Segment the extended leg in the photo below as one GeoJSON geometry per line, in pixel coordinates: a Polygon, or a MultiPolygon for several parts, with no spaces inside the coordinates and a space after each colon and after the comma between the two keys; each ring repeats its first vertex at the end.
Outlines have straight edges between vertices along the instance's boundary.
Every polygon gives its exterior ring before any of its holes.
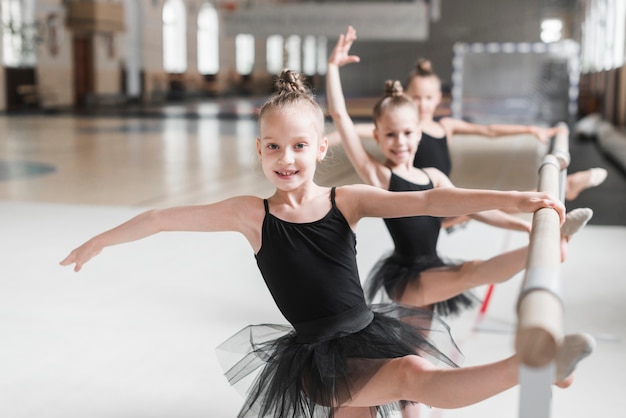
{"type": "Polygon", "coordinates": [[[567,176],[566,190],[565,198],[570,201],[576,199],[581,192],[589,188],[595,187],[601,184],[607,178],[607,170],[603,168],[593,168],[586,170],[577,172],[567,176]]]}
{"type": "MultiPolygon", "coordinates": [[[[358,409],[353,408],[384,404],[401,400],[408,400],[443,409],[458,408],[474,404],[504,391],[517,385],[519,376],[519,359],[514,355],[506,359],[489,364],[451,369],[441,369],[434,366],[425,359],[417,356],[408,356],[391,360],[381,368],[377,374],[340,410],[345,411],[346,415],[340,415],[341,418],[365,417],[368,415],[347,415],[351,412],[358,413],[358,409]]],[[[585,334],[573,334],[565,337],[560,346],[557,355],[555,385],[567,388],[573,381],[572,373],[579,361],[592,353],[595,343],[593,338],[585,334]]]]}

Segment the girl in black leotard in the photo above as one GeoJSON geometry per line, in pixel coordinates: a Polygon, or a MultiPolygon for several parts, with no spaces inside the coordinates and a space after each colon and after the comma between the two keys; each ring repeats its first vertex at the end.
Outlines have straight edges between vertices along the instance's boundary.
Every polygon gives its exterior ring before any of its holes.
{"type": "MultiPolygon", "coordinates": [[[[389,297],[403,304],[425,308],[433,305],[437,312],[444,315],[456,313],[464,306],[471,306],[472,298],[465,293],[479,285],[499,283],[512,277],[525,267],[528,251],[528,246],[503,253],[487,260],[475,260],[456,264],[446,263],[437,255],[437,240],[441,223],[439,218],[414,216],[398,219],[384,219],[394,242],[394,250],[376,265],[367,281],[367,292],[371,302],[383,287],[389,297]]],[[[396,192],[416,191],[441,188],[448,189],[454,187],[446,175],[436,168],[416,169],[412,164],[420,139],[419,123],[415,103],[402,92],[402,87],[399,82],[387,81],[385,88],[385,96],[375,104],[373,117],[375,122],[374,138],[379,146],[384,158],[382,163],[366,151],[347,112],[341,86],[339,68],[357,58],[349,55],[349,49],[356,36],[352,28],[337,44],[329,60],[327,76],[327,95],[330,114],[341,135],[347,155],[363,181],[376,187],[396,192]]]]}
{"type": "MultiPolygon", "coordinates": [[[[323,111],[302,83],[299,75],[285,70],[277,83],[278,92],[265,103],[259,114],[260,136],[257,140],[258,155],[264,174],[276,187],[275,193],[267,199],[251,196],[235,197],[211,204],[147,211],[114,228],[95,236],[71,252],[61,263],[79,271],[86,262],[109,246],[139,239],[163,231],[237,231],[249,242],[263,277],[277,305],[289,324],[249,326],[221,345],[220,349],[244,354],[225,372],[232,383],[239,382],[253,372],[257,372],[239,416],[280,418],[315,417],[387,417],[409,403],[420,402],[440,407],[458,407],[477,402],[517,384],[519,361],[515,356],[485,366],[459,369],[442,353],[448,349],[434,343],[434,335],[449,336],[445,327],[432,312],[390,304],[370,306],[366,303],[357,270],[355,228],[362,217],[397,217],[417,215],[448,216],[500,207],[514,207],[526,212],[552,206],[563,219],[564,206],[546,194],[452,189],[433,190],[415,193],[392,193],[366,185],[343,186],[335,189],[317,185],[314,181],[316,165],[326,155],[327,141],[323,135],[324,121],[323,111]],[[444,374],[431,363],[432,359],[441,360],[453,367],[444,374]],[[430,331],[431,320],[443,326],[443,333],[430,331]]],[[[571,384],[570,370],[582,354],[579,343],[592,343],[584,335],[567,337],[562,348],[555,380],[560,387],[571,384]]]]}
{"type": "MultiPolygon", "coordinates": [[[[549,138],[557,134],[559,128],[548,128],[530,125],[494,124],[486,125],[471,123],[446,116],[437,117],[436,112],[442,100],[440,79],[432,69],[430,61],[421,58],[407,80],[406,94],[414,100],[417,106],[423,138],[415,156],[414,165],[419,168],[428,167],[436,167],[449,177],[452,167],[449,149],[450,141],[458,134],[478,135],[491,138],[503,137],[508,135],[531,134],[543,143],[547,143],[549,138]]],[[[568,175],[565,190],[565,200],[573,200],[583,191],[588,188],[597,186],[605,180],[608,172],[603,168],[593,168],[568,175]]]]}
{"type": "MultiPolygon", "coordinates": [[[[430,61],[424,59],[420,59],[406,81],[406,94],[413,99],[417,107],[422,135],[421,141],[414,158],[414,166],[418,168],[435,167],[449,177],[452,171],[452,161],[450,153],[450,145],[453,139],[460,135],[478,135],[489,138],[501,138],[513,135],[531,135],[544,144],[558,132],[557,128],[551,128],[532,125],[498,124],[485,125],[468,122],[443,115],[437,116],[437,112],[442,100],[441,81],[432,68],[430,61]]],[[[568,174],[565,189],[565,198],[570,201],[576,199],[581,192],[589,188],[599,186],[607,178],[607,169],[597,167],[568,174]]],[[[371,137],[375,128],[375,124],[356,124],[356,130],[361,138],[371,137]]],[[[329,135],[330,145],[341,144],[338,132],[329,135]]],[[[467,219],[446,219],[443,226],[449,226],[467,219]]]]}

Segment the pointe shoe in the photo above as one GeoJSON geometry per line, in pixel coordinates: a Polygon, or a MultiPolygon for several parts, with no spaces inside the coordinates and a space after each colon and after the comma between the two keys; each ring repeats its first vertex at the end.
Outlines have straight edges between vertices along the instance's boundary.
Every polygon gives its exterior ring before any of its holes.
{"type": "Polygon", "coordinates": [[[573,373],[578,363],[592,353],[595,347],[596,343],[595,339],[591,335],[584,333],[566,335],[560,345],[555,360],[556,371],[555,374],[556,382],[562,382],[573,373]]]}
{"type": "Polygon", "coordinates": [[[566,219],[561,228],[561,235],[570,238],[577,232],[584,227],[587,223],[593,216],[593,210],[589,208],[578,208],[571,211],[566,214],[566,219]]]}

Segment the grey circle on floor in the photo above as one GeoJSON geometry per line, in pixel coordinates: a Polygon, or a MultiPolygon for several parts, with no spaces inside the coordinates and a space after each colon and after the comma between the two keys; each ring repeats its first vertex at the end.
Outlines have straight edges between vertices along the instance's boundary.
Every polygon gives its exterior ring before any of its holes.
{"type": "Polygon", "coordinates": [[[49,164],[26,161],[10,161],[0,160],[0,181],[18,179],[30,178],[49,174],[56,171],[56,167],[49,164]]]}

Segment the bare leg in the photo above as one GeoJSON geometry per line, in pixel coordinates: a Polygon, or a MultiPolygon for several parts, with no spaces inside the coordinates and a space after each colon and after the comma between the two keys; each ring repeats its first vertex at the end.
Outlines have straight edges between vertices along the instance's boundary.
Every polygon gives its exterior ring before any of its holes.
{"type": "Polygon", "coordinates": [[[516,385],[518,381],[518,361],[516,357],[511,357],[505,360],[485,365],[453,369],[439,369],[435,367],[425,359],[417,356],[408,356],[391,360],[379,372],[349,403],[354,406],[379,405],[403,399],[409,400],[440,408],[458,408],[479,402],[516,385]]]}
{"type": "Polygon", "coordinates": [[[589,188],[598,186],[600,184],[606,179],[608,173],[606,169],[602,168],[594,168],[577,172],[567,176],[566,192],[565,196],[566,200],[575,200],[581,192],[589,188]]]}
{"type": "Polygon", "coordinates": [[[411,404],[405,407],[402,412],[402,418],[420,418],[421,414],[421,405],[417,403],[413,404],[411,404]]]}
{"type": "Polygon", "coordinates": [[[369,407],[341,407],[335,411],[335,418],[375,418],[375,415],[369,407]]]}
{"type": "MultiPolygon", "coordinates": [[[[587,189],[598,186],[604,182],[608,174],[607,170],[603,168],[593,168],[570,174],[566,177],[565,196],[565,200],[571,201],[576,199],[580,193],[587,189]]],[[[508,209],[503,209],[504,212],[511,213],[515,213],[515,211],[508,209]]]]}
{"type": "MultiPolygon", "coordinates": [[[[396,300],[400,303],[418,307],[426,307],[434,303],[446,300],[480,285],[500,283],[506,281],[525,268],[528,252],[528,246],[509,251],[486,260],[475,260],[464,263],[457,267],[447,267],[435,268],[422,272],[419,279],[408,283],[402,295],[396,300]]],[[[561,261],[566,260],[568,243],[572,236],[586,225],[594,212],[588,208],[578,208],[568,213],[565,221],[561,228],[561,261]]]]}
{"type": "Polygon", "coordinates": [[[479,285],[500,283],[512,277],[524,268],[528,252],[528,246],[503,253],[487,260],[476,260],[466,262],[457,267],[447,267],[435,268],[422,272],[419,279],[409,282],[398,301],[404,304],[421,307],[425,307],[437,302],[443,301],[460,294],[479,285]]]}
{"type": "MultiPolygon", "coordinates": [[[[425,359],[417,356],[408,356],[391,360],[381,368],[362,390],[357,393],[340,411],[348,413],[355,407],[362,407],[385,404],[403,399],[445,409],[464,407],[484,400],[515,386],[519,378],[519,359],[514,355],[506,359],[483,365],[449,369],[440,369],[435,367],[425,359]]],[[[586,334],[573,334],[565,337],[559,348],[556,360],[556,385],[560,387],[569,387],[573,381],[572,373],[579,361],[589,355],[593,350],[596,341],[586,334]]],[[[368,415],[340,415],[341,418],[366,417],[368,415]]]]}

